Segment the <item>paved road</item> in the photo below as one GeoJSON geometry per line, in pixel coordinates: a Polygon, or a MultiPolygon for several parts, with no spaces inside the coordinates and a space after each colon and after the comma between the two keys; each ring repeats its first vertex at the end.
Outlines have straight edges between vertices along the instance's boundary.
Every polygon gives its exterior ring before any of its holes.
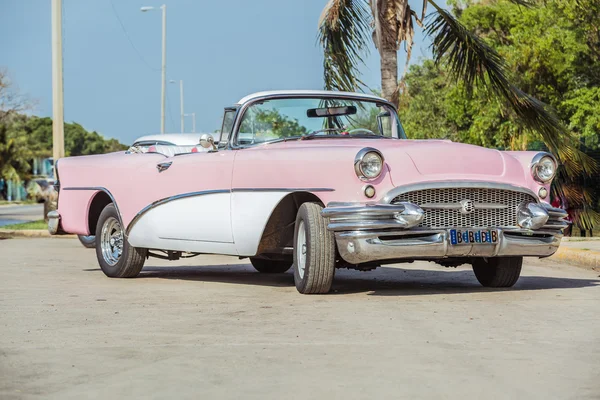
{"type": "Polygon", "coordinates": [[[36,204],[32,205],[6,205],[0,206],[0,227],[7,225],[39,220],[43,219],[43,204],[36,204]]]}
{"type": "Polygon", "coordinates": [[[520,281],[513,290],[487,290],[478,286],[469,268],[447,269],[426,263],[385,267],[372,272],[339,271],[332,295],[302,296],[295,291],[291,274],[265,276],[254,272],[244,259],[208,256],[171,264],[151,259],[138,279],[107,279],[98,269],[93,250],[86,250],[74,239],[16,239],[0,241],[0,398],[44,398],[65,399],[96,398],[229,398],[272,399],[369,398],[598,399],[600,395],[600,280],[598,273],[548,261],[528,261],[520,281]]]}

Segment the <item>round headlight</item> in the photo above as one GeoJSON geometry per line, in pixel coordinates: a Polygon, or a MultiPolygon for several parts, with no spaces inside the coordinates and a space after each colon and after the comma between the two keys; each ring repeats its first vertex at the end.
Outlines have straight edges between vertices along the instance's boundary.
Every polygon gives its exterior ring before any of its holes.
{"type": "Polygon", "coordinates": [[[548,153],[538,153],[534,158],[532,162],[532,172],[533,178],[537,181],[541,183],[547,183],[551,181],[554,177],[556,173],[557,168],[557,164],[553,156],[548,153]]]}
{"type": "Polygon", "coordinates": [[[381,173],[383,169],[384,159],[382,155],[378,150],[371,148],[363,148],[357,155],[355,159],[355,172],[360,179],[369,180],[377,178],[381,173]]]}

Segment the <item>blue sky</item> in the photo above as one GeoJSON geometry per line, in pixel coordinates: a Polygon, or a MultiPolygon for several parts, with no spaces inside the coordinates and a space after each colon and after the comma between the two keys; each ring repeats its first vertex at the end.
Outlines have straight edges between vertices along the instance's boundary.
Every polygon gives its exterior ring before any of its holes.
{"type": "MultiPolygon", "coordinates": [[[[167,80],[184,80],[185,113],[196,112],[197,131],[211,132],[219,128],[223,107],[233,104],[245,95],[257,91],[275,89],[322,89],[322,54],[316,39],[318,20],[327,0],[211,0],[167,0],[167,80]]],[[[161,0],[63,0],[63,37],[65,121],[81,123],[86,128],[129,144],[138,136],[160,132],[160,108],[161,10],[141,13],[140,6],[161,6],[161,0]],[[129,41],[116,15],[120,18],[133,45],[129,41]]],[[[44,116],[52,115],[50,0],[0,0],[0,68],[6,68],[18,89],[37,102],[33,114],[44,116]]],[[[168,84],[166,131],[179,133],[179,84],[168,84]]],[[[364,81],[372,88],[378,89],[380,76],[377,52],[373,47],[362,71],[364,81]]],[[[423,40],[419,30],[413,52],[413,62],[429,54],[429,42],[423,40]]],[[[402,50],[399,57],[401,73],[406,55],[402,50]]],[[[191,131],[191,118],[186,120],[186,131],[191,131]]]]}

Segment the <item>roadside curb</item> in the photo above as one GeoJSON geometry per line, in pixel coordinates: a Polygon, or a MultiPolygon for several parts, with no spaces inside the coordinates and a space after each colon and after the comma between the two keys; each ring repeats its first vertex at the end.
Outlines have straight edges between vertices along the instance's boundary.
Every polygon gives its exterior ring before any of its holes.
{"type": "Polygon", "coordinates": [[[5,239],[17,237],[38,238],[76,238],[78,235],[52,235],[46,230],[20,230],[0,229],[0,239],[5,239]]]}
{"type": "Polygon", "coordinates": [[[550,259],[558,260],[573,264],[579,267],[600,271],[600,252],[591,250],[578,249],[561,246],[555,254],[550,259]]]}

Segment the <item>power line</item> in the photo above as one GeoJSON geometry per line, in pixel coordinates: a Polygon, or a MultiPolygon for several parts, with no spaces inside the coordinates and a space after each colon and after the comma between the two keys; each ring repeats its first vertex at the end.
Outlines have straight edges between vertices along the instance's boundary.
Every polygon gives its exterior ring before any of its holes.
{"type": "Polygon", "coordinates": [[[154,71],[160,71],[160,69],[152,67],[145,59],[142,55],[141,53],[134,44],[127,31],[124,24],[119,16],[117,11],[114,5],[113,0],[110,0],[111,5],[113,12],[117,19],[127,39],[141,61],[149,68],[154,71]]]}

